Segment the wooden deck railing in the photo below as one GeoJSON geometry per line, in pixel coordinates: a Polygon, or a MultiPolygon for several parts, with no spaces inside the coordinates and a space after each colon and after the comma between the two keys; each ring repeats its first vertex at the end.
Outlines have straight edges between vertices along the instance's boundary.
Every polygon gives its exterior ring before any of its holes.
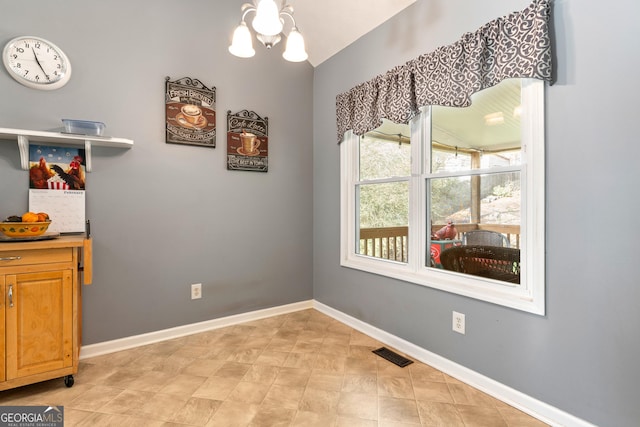
{"type": "Polygon", "coordinates": [[[360,254],[367,255],[374,257],[406,262],[407,260],[408,236],[408,226],[398,226],[400,227],[370,228],[360,230],[360,254]]]}
{"type": "MultiPolygon", "coordinates": [[[[360,229],[360,254],[403,262],[407,262],[408,244],[408,226],[399,226],[397,227],[369,228],[364,228],[360,229]]],[[[520,248],[520,225],[484,224],[455,224],[457,232],[456,239],[462,239],[463,233],[473,230],[484,230],[495,231],[504,234],[508,238],[511,247],[520,248]]],[[[441,228],[443,224],[434,224],[432,228],[434,232],[441,228]]]]}

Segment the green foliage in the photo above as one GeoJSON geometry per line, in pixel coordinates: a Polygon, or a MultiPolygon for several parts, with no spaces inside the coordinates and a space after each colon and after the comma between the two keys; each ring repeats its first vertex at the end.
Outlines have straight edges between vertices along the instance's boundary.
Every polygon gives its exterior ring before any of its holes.
{"type": "Polygon", "coordinates": [[[409,186],[407,182],[399,182],[395,183],[373,184],[360,186],[360,226],[363,228],[373,228],[397,226],[406,226],[408,223],[408,208],[409,186]]]}
{"type": "Polygon", "coordinates": [[[455,212],[470,208],[470,181],[468,177],[462,177],[460,178],[451,178],[431,179],[431,186],[432,193],[431,204],[431,218],[434,223],[445,223],[455,212]]]}
{"type": "Polygon", "coordinates": [[[361,180],[377,179],[395,177],[405,177],[410,175],[410,166],[411,154],[410,145],[365,137],[361,139],[360,150],[360,170],[361,180]]]}
{"type": "MultiPolygon", "coordinates": [[[[359,188],[360,227],[368,228],[408,225],[408,184],[405,180],[400,182],[363,184],[359,188]]],[[[408,177],[410,173],[410,164],[411,152],[410,145],[366,137],[361,139],[360,150],[360,180],[367,180],[381,179],[399,177],[408,177]]]]}
{"type": "MultiPolygon", "coordinates": [[[[376,228],[408,225],[409,209],[409,185],[407,180],[410,175],[411,150],[409,145],[391,141],[365,137],[360,140],[360,181],[370,181],[359,186],[359,219],[361,228],[376,228]],[[375,180],[388,180],[394,178],[403,178],[388,182],[380,182],[375,180]]],[[[469,222],[471,207],[471,176],[456,177],[433,178],[428,181],[431,186],[430,215],[432,223],[437,224],[452,220],[457,223],[469,222]]],[[[482,200],[491,196],[499,199],[518,196],[520,188],[519,173],[495,173],[480,176],[482,200]]],[[[466,154],[440,150],[433,150],[433,171],[470,170],[470,157],[466,154]]],[[[501,220],[499,214],[491,213],[491,222],[501,222],[512,223],[512,221],[501,220]]],[[[496,209],[508,209],[510,216],[512,210],[519,207],[519,203],[514,207],[501,207],[496,209]]],[[[481,208],[483,219],[489,206],[483,204],[481,208]]],[[[515,220],[519,224],[519,211],[515,220]]]]}
{"type": "Polygon", "coordinates": [[[513,196],[514,192],[520,191],[519,182],[509,181],[502,185],[498,185],[494,186],[492,190],[492,194],[498,197],[509,197],[513,196]]]}

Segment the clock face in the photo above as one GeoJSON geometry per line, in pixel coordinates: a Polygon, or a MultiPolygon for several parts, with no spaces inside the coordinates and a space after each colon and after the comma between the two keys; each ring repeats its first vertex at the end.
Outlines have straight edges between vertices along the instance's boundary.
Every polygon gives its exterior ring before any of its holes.
{"type": "Polygon", "coordinates": [[[3,62],[10,75],[20,83],[28,87],[46,90],[58,89],[68,83],[71,73],[71,65],[67,57],[61,49],[54,44],[41,38],[29,36],[15,38],[6,44],[3,53],[3,62]]]}

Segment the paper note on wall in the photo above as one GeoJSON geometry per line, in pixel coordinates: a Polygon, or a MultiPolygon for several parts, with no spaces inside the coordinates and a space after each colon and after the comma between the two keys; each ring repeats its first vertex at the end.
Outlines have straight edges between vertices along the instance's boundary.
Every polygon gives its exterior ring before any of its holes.
{"type": "Polygon", "coordinates": [[[85,191],[81,190],[51,190],[29,189],[29,211],[36,212],[46,212],[52,221],[47,232],[71,233],[80,232],[85,232],[85,191]]]}

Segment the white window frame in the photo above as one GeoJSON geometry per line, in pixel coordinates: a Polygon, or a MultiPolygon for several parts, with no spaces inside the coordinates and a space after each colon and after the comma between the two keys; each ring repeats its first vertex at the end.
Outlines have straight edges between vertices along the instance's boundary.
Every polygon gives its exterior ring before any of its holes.
{"type": "Polygon", "coordinates": [[[352,268],[409,282],[540,315],[545,315],[545,159],[544,120],[544,82],[536,79],[522,79],[522,110],[521,114],[522,150],[521,181],[522,200],[521,221],[522,236],[520,244],[522,261],[520,285],[513,285],[489,279],[432,268],[427,268],[424,261],[427,256],[426,217],[426,149],[431,142],[430,108],[425,108],[411,121],[412,173],[409,183],[409,257],[407,263],[361,255],[356,252],[359,242],[356,238],[357,225],[356,192],[359,177],[358,164],[358,138],[351,130],[345,134],[341,147],[341,249],[340,258],[342,266],[352,268]],[[418,145],[413,141],[422,141],[418,145]]]}

